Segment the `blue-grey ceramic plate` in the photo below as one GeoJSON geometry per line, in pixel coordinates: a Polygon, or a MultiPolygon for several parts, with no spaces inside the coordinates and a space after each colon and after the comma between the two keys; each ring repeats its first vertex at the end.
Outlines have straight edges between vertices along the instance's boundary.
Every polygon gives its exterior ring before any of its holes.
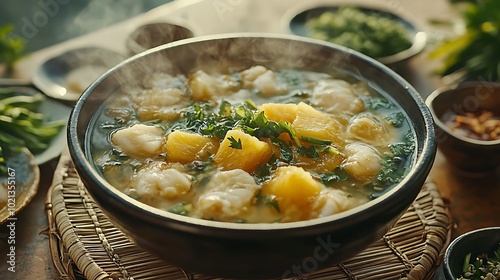
{"type": "Polygon", "coordinates": [[[75,102],[80,96],[83,91],[95,80],[109,69],[125,59],[125,56],[110,50],[97,47],[83,47],[81,48],[73,49],[52,58],[43,63],[35,73],[32,79],[34,85],[48,96],[53,98],[70,102],[75,102]]]}

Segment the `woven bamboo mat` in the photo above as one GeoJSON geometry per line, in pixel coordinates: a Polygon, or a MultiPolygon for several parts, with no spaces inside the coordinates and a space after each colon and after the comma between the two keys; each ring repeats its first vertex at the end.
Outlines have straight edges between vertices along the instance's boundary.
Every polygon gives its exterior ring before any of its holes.
{"type": "MultiPolygon", "coordinates": [[[[55,268],[62,279],[89,279],[93,280],[110,279],[157,279],[176,280],[180,279],[211,280],[216,278],[184,271],[160,260],[139,248],[123,233],[112,225],[110,221],[87,193],[74,168],[68,154],[64,153],[61,157],[55,173],[52,186],[47,195],[47,210],[50,232],[50,247],[55,268]]],[[[356,256],[340,264],[309,274],[307,279],[413,279],[431,279],[435,270],[441,261],[443,252],[448,244],[452,222],[449,213],[434,184],[427,182],[415,201],[397,223],[384,237],[356,256]]]]}

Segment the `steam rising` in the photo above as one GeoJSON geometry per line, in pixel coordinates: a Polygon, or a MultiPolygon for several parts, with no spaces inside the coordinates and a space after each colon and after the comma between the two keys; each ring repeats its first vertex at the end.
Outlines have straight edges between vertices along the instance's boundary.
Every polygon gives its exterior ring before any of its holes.
{"type": "Polygon", "coordinates": [[[140,26],[129,35],[127,42],[127,46],[132,53],[135,54],[142,52],[148,49],[179,40],[193,37],[194,36],[192,31],[182,26],[177,25],[164,22],[157,22],[140,26]]]}
{"type": "Polygon", "coordinates": [[[313,70],[333,68],[345,68],[351,72],[358,72],[349,65],[350,55],[340,51],[336,52],[328,51],[326,47],[309,43],[292,41],[284,39],[243,37],[236,37],[223,40],[208,40],[167,48],[160,51],[148,54],[132,62],[129,66],[122,69],[118,72],[116,78],[122,83],[137,84],[146,77],[158,72],[165,72],[171,74],[187,74],[201,68],[207,72],[226,72],[240,71],[254,65],[262,65],[272,70],[289,69],[306,69],[313,70]]]}
{"type": "Polygon", "coordinates": [[[128,0],[112,1],[112,5],[110,5],[110,1],[106,1],[92,0],[79,14],[75,16],[71,22],[68,22],[68,26],[64,29],[65,33],[65,37],[72,38],[76,33],[77,35],[90,32],[128,18],[132,15],[139,14],[142,10],[142,1],[128,0]]]}

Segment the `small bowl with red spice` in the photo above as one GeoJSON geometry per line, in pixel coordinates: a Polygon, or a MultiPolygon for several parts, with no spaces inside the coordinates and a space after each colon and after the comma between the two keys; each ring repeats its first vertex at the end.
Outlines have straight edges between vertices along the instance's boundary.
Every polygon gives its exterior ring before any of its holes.
{"type": "Polygon", "coordinates": [[[500,83],[481,81],[469,81],[458,84],[437,89],[426,98],[426,103],[430,110],[435,122],[438,147],[447,158],[449,163],[461,171],[475,173],[492,173],[500,167],[500,83]]]}

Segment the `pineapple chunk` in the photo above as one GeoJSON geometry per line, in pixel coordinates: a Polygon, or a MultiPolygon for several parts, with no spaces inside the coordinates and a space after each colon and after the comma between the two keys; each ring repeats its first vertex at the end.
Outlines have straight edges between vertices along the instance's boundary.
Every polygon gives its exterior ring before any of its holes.
{"type": "Polygon", "coordinates": [[[213,159],[215,162],[225,170],[240,169],[244,170],[249,173],[252,173],[260,165],[268,161],[273,153],[271,145],[239,130],[231,130],[227,132],[225,139],[221,143],[219,148],[213,159]],[[230,138],[240,142],[241,139],[241,148],[230,147],[231,143],[230,138]]]}
{"type": "Polygon", "coordinates": [[[311,158],[300,154],[294,149],[294,158],[296,162],[300,163],[300,166],[309,171],[320,173],[329,173],[333,171],[333,170],[341,165],[345,159],[345,156],[341,153],[333,153],[323,152],[319,154],[319,158],[311,158]]]}
{"type": "Polygon", "coordinates": [[[260,106],[260,110],[264,112],[264,114],[268,120],[271,120],[276,122],[283,121],[291,123],[293,122],[296,116],[297,110],[297,104],[283,104],[267,103],[260,106]]]}
{"type": "Polygon", "coordinates": [[[187,163],[199,159],[205,159],[216,152],[218,148],[218,142],[216,139],[193,133],[178,130],[170,133],[167,138],[166,145],[166,150],[169,161],[174,162],[187,163]]]}
{"type": "Polygon", "coordinates": [[[319,182],[313,179],[310,173],[304,170],[303,168],[294,166],[283,166],[285,167],[280,167],[276,170],[272,179],[264,184],[262,188],[262,194],[265,196],[270,195],[274,196],[278,203],[280,212],[289,216],[291,215],[295,217],[290,217],[292,220],[299,219],[309,216],[312,206],[323,188],[323,185],[319,182]]]}
{"type": "Polygon", "coordinates": [[[320,139],[329,140],[336,144],[341,145],[342,141],[339,136],[341,125],[332,117],[327,114],[317,110],[309,105],[301,102],[297,106],[297,110],[296,117],[292,124],[293,128],[296,130],[298,138],[307,137],[311,137],[320,139]]]}

